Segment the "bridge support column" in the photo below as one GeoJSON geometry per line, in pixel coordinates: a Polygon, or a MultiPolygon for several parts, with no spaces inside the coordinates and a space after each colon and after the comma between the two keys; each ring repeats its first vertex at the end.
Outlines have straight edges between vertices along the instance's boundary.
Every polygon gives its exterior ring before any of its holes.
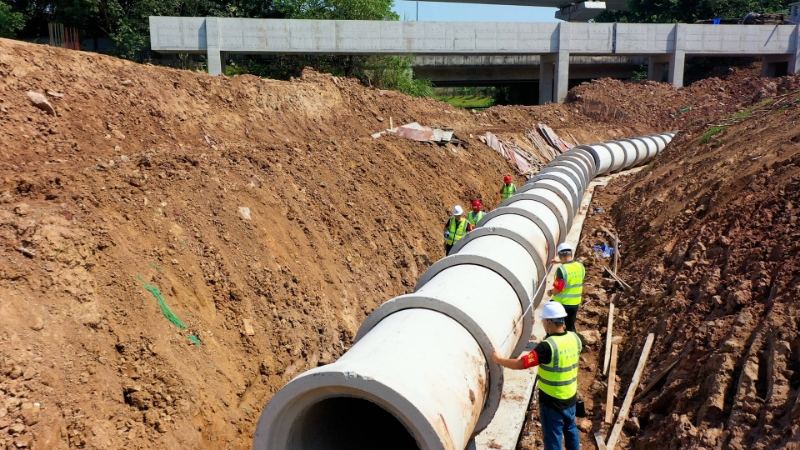
{"type": "Polygon", "coordinates": [[[648,80],[651,80],[659,82],[663,82],[664,80],[665,68],[670,61],[670,57],[667,55],[661,55],[657,56],[650,56],[648,64],[648,80]]]}
{"type": "Polygon", "coordinates": [[[787,72],[790,74],[795,74],[800,73],[800,24],[798,24],[793,35],[794,45],[794,51],[790,58],[788,65],[787,72]]]}
{"type": "Polygon", "coordinates": [[[206,41],[207,57],[208,73],[213,76],[217,76],[224,73],[225,69],[225,62],[224,55],[220,50],[220,36],[218,18],[214,17],[207,17],[205,21],[206,33],[206,41]]]}
{"type": "Polygon", "coordinates": [[[766,56],[762,57],[762,64],[761,77],[772,77],[783,76],[789,73],[791,69],[790,65],[794,56],[787,57],[780,55],[774,56],[766,56]]]}
{"type": "Polygon", "coordinates": [[[686,24],[676,24],[674,32],[675,34],[675,48],[673,52],[669,57],[669,70],[668,81],[677,87],[682,87],[684,79],[686,36],[686,24]]]}
{"type": "Polygon", "coordinates": [[[563,103],[567,95],[569,79],[569,58],[570,34],[569,23],[561,22],[558,28],[558,53],[552,54],[542,55],[540,61],[540,87],[539,104],[543,104],[549,101],[556,103],[563,103]]]}

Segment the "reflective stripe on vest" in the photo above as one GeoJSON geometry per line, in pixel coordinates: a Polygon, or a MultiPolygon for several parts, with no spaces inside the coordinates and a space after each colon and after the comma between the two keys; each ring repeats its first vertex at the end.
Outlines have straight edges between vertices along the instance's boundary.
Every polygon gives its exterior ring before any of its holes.
{"type": "Polygon", "coordinates": [[[552,299],[566,306],[574,306],[580,304],[583,290],[583,283],[585,275],[585,269],[583,265],[576,261],[571,261],[563,264],[560,269],[563,276],[566,271],[564,278],[565,284],[564,289],[559,293],[553,295],[552,299]]]}
{"type": "Polygon", "coordinates": [[[461,239],[466,235],[466,230],[468,221],[464,219],[458,222],[456,221],[455,217],[451,217],[449,225],[449,236],[446,240],[447,245],[453,245],[461,239]]]}
{"type": "Polygon", "coordinates": [[[474,212],[470,211],[468,214],[468,220],[472,225],[477,226],[480,221],[481,220],[482,220],[485,215],[484,211],[479,211],[476,215],[474,212]]]}
{"type": "Polygon", "coordinates": [[[578,387],[579,362],[582,345],[579,337],[574,332],[568,332],[563,336],[549,336],[545,341],[550,347],[553,355],[549,364],[539,364],[538,375],[539,389],[546,394],[557,399],[567,400],[576,395],[578,387]]]}
{"type": "Polygon", "coordinates": [[[515,184],[511,183],[512,184],[504,184],[502,192],[502,200],[505,200],[512,196],[516,191],[516,187],[515,184]]]}

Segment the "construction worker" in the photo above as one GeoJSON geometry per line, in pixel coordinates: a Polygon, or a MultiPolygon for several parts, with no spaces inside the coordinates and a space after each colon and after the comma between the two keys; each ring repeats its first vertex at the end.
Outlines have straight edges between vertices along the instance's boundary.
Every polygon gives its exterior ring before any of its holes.
{"type": "Polygon", "coordinates": [[[502,201],[504,201],[513,195],[517,190],[516,186],[512,182],[512,178],[509,174],[505,175],[503,180],[504,184],[501,191],[501,195],[502,201]]]}
{"type": "Polygon", "coordinates": [[[482,206],[481,201],[477,199],[472,201],[472,210],[468,214],[468,220],[473,227],[477,227],[478,223],[482,220],[485,214],[482,210],[482,206]]]}
{"type": "Polygon", "coordinates": [[[552,296],[553,300],[563,305],[567,313],[566,324],[566,329],[572,332],[576,332],[575,324],[578,311],[581,301],[585,271],[583,264],[573,259],[574,250],[570,244],[562,243],[557,247],[558,257],[560,259],[551,261],[553,263],[562,263],[556,272],[556,278],[552,288],[547,293],[552,296]]]}
{"type": "Polygon", "coordinates": [[[545,304],[542,310],[542,324],[547,334],[546,339],[537,345],[533,351],[516,359],[501,358],[497,352],[493,353],[492,358],[495,363],[507,368],[519,370],[538,366],[538,378],[540,410],[540,416],[545,450],[562,450],[562,433],[566,450],[580,450],[580,441],[576,421],[575,423],[578,385],[579,360],[583,345],[577,334],[567,331],[565,325],[566,312],[560,303],[552,301],[545,304]]]}
{"type": "Polygon", "coordinates": [[[463,215],[463,208],[459,205],[457,205],[453,208],[452,215],[445,224],[445,232],[444,236],[445,240],[445,251],[447,255],[451,248],[469,232],[474,228],[470,223],[463,215]]]}

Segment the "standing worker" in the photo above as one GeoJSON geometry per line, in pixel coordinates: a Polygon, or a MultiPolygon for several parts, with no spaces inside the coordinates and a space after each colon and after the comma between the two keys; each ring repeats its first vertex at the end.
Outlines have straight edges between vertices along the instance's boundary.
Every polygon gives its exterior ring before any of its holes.
{"type": "Polygon", "coordinates": [[[501,195],[502,201],[504,201],[512,196],[517,190],[516,186],[512,182],[512,177],[509,175],[505,175],[503,180],[504,184],[501,191],[501,195]]]}
{"type": "Polygon", "coordinates": [[[459,205],[457,205],[453,208],[452,215],[445,224],[445,251],[447,255],[451,248],[469,232],[474,228],[463,215],[463,208],[459,205]]]}
{"type": "Polygon", "coordinates": [[[559,260],[553,260],[552,263],[562,263],[556,272],[556,278],[552,289],[548,291],[553,300],[563,305],[567,313],[566,322],[566,329],[572,332],[576,332],[575,326],[577,314],[581,301],[585,271],[583,264],[573,259],[574,250],[570,244],[562,243],[557,248],[558,256],[559,260]]]}
{"type": "Polygon", "coordinates": [[[468,214],[468,220],[473,227],[477,227],[478,223],[482,220],[485,214],[482,210],[482,206],[481,201],[477,199],[472,201],[472,210],[468,214]]]}
{"type": "Polygon", "coordinates": [[[545,450],[562,450],[562,433],[566,450],[580,450],[580,441],[577,426],[575,421],[578,385],[579,359],[582,348],[582,344],[577,334],[567,331],[565,325],[566,312],[561,304],[551,301],[542,308],[542,324],[547,334],[546,339],[537,345],[533,351],[516,359],[501,358],[497,352],[493,353],[492,358],[495,363],[507,368],[519,370],[538,366],[538,378],[541,425],[545,450]]]}

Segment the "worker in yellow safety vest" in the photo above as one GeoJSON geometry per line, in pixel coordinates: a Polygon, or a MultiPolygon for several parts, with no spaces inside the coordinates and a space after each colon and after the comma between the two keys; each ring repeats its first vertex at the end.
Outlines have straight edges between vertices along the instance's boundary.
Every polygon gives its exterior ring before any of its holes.
{"type": "Polygon", "coordinates": [[[559,259],[551,261],[554,263],[562,263],[556,272],[556,278],[552,288],[547,293],[551,295],[553,300],[563,305],[567,313],[566,324],[566,330],[576,332],[575,324],[578,311],[581,302],[585,272],[583,264],[573,259],[574,250],[570,244],[563,243],[558,246],[557,250],[559,259]]]}
{"type": "Polygon", "coordinates": [[[460,240],[470,231],[474,228],[463,215],[463,208],[459,205],[457,205],[453,208],[452,215],[445,224],[445,231],[444,235],[445,241],[445,251],[447,255],[453,246],[460,240]]]}
{"type": "Polygon", "coordinates": [[[509,175],[504,175],[504,184],[501,191],[501,195],[502,201],[504,201],[512,196],[517,191],[516,185],[512,183],[512,177],[509,175]]]}
{"type": "Polygon", "coordinates": [[[477,227],[478,223],[482,220],[485,214],[482,210],[482,203],[477,199],[472,201],[472,210],[468,214],[468,220],[473,227],[477,227]]]}
{"type": "Polygon", "coordinates": [[[578,411],[578,383],[579,363],[582,344],[577,334],[566,330],[565,321],[567,313],[561,303],[550,301],[542,309],[542,324],[547,334],[546,339],[537,345],[533,351],[516,359],[503,358],[495,351],[491,357],[494,362],[506,368],[520,370],[538,366],[538,376],[540,415],[544,446],[544,450],[562,450],[562,435],[566,450],[580,450],[580,441],[575,418],[578,411]]]}

